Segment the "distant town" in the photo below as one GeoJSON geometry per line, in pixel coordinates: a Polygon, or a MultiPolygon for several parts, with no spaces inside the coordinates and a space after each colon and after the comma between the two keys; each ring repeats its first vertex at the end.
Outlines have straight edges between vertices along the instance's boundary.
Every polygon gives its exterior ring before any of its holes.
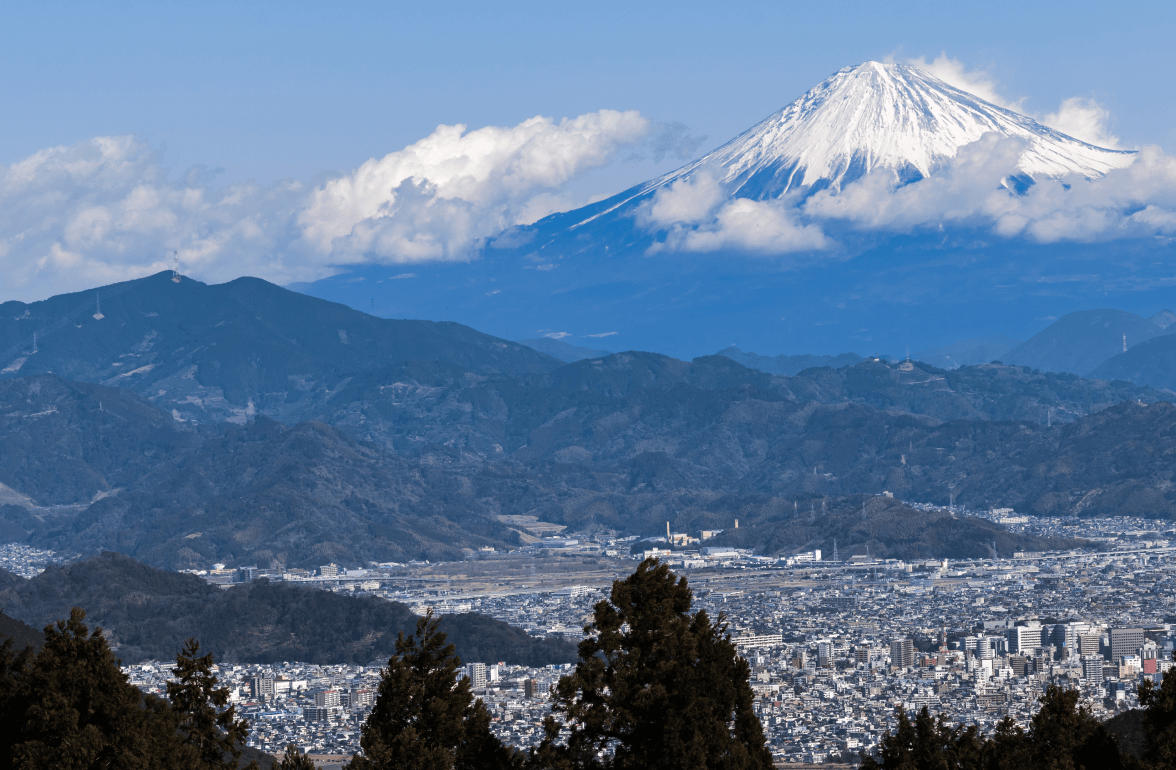
{"type": "MultiPolygon", "coordinates": [[[[677,534],[641,539],[599,535],[573,537],[547,536],[516,552],[472,552],[464,564],[375,564],[359,570],[327,564],[315,570],[216,569],[197,573],[220,585],[260,580],[292,580],[338,592],[374,595],[406,603],[419,613],[481,612],[524,629],[532,636],[580,640],[594,604],[606,596],[612,579],[628,573],[639,559],[654,555],[688,576],[697,606],[726,619],[733,641],[750,663],[757,708],[777,762],[825,762],[874,746],[894,721],[895,706],[949,713],[953,721],[992,727],[1006,714],[1025,724],[1039,696],[1051,682],[1076,689],[1101,718],[1137,705],[1136,689],[1144,678],[1159,678],[1170,666],[1175,644],[1171,532],[1162,521],[1125,518],[1086,519],[1021,517],[1008,509],[976,513],[1019,531],[1095,540],[1102,550],[1017,554],[1014,559],[905,561],[809,552],[773,559],[730,548],[707,548],[708,533],[677,534]],[[508,585],[493,568],[521,569],[527,577],[508,585]]],[[[273,665],[220,665],[220,674],[251,727],[250,744],[277,753],[292,741],[314,755],[343,757],[358,750],[359,728],[374,701],[382,660],[366,666],[317,666],[291,661],[273,665]]],[[[493,730],[509,744],[524,748],[538,742],[552,687],[570,666],[520,667],[497,661],[466,661],[465,673],[493,716],[493,730]]],[[[29,577],[53,561],[53,553],[6,545],[0,549],[0,566],[29,577]]],[[[126,667],[133,682],[146,691],[161,693],[170,674],[167,660],[126,667]]]]}

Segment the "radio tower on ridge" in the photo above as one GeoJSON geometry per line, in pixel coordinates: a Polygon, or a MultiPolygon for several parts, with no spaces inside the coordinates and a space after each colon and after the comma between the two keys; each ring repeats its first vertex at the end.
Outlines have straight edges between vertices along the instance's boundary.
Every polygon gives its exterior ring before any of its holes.
{"type": "Polygon", "coordinates": [[[178,251],[173,251],[173,275],[171,280],[176,283],[180,283],[181,279],[178,269],[178,251]]]}

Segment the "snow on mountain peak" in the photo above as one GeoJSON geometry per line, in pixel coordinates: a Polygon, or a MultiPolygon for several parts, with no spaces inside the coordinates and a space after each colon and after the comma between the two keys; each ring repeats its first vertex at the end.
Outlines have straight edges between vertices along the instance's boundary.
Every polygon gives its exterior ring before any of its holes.
{"type": "Polygon", "coordinates": [[[762,200],[779,197],[791,190],[838,189],[872,171],[889,168],[899,184],[931,176],[963,147],[990,133],[1025,140],[1017,169],[1029,178],[1061,177],[1076,173],[1092,179],[1130,164],[1136,153],[1100,148],[1061,133],[1023,115],[998,106],[951,85],[912,65],[871,62],[844,68],[778,112],[696,162],[631,190],[627,201],[707,168],[732,196],[762,200]]]}

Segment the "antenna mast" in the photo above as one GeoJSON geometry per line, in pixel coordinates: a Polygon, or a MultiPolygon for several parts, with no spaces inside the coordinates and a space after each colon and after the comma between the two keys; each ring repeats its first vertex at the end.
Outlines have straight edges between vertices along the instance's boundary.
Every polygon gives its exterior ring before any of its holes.
{"type": "Polygon", "coordinates": [[[105,317],[102,312],[100,306],[100,294],[96,291],[96,311],[92,317],[96,320],[101,320],[105,317]]]}
{"type": "Polygon", "coordinates": [[[38,353],[37,334],[35,330],[33,333],[33,339],[32,354],[38,353]]]}
{"type": "Polygon", "coordinates": [[[171,280],[176,283],[180,283],[181,279],[178,269],[178,251],[173,251],[173,275],[171,280]]]}

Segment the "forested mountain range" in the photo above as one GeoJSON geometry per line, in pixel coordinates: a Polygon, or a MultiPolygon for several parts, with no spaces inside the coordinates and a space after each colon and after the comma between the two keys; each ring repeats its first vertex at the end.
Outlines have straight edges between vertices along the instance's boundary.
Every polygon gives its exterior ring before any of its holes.
{"type": "MultiPolygon", "coordinates": [[[[905,501],[975,507],[1006,506],[1037,514],[1176,516],[1172,485],[1176,394],[1119,381],[1092,380],[996,363],[942,370],[923,363],[870,358],[842,368],[816,367],[786,377],[748,368],[723,355],[683,361],[652,353],[626,352],[564,364],[535,351],[455,325],[387,322],[250,279],[214,287],[156,276],[110,295],[101,320],[61,326],[0,385],[0,537],[76,555],[115,550],[169,568],[206,567],[212,563],[301,566],[457,558],[483,547],[514,548],[531,538],[509,516],[531,516],[577,529],[603,527],[626,534],[655,535],[669,520],[678,530],[715,529],[797,505],[887,491],[905,501]],[[105,378],[110,368],[154,332],[145,374],[164,379],[105,378]],[[183,413],[169,382],[189,376],[207,397],[185,396],[199,413],[183,413]],[[144,312],[174,291],[192,303],[174,305],[166,325],[144,312]],[[107,324],[114,347],[87,349],[94,323],[107,324]],[[269,391],[275,377],[323,384],[318,389],[269,391]],[[198,363],[182,363],[193,340],[202,340],[198,363]],[[323,338],[320,331],[348,323],[346,337],[323,338]],[[73,381],[63,374],[109,383],[73,381]]],[[[786,539],[759,529],[761,550],[783,553],[812,541],[809,533],[786,539]]],[[[23,308],[32,319],[68,302],[56,299],[23,308]]]]}

